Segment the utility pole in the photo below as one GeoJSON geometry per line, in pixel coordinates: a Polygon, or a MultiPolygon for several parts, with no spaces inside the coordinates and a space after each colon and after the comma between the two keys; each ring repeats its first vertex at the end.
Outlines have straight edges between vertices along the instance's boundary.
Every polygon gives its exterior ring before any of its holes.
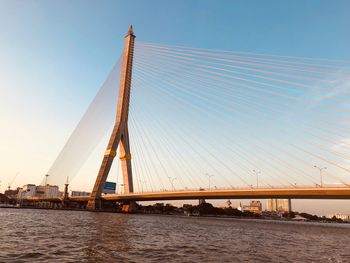
{"type": "Polygon", "coordinates": [[[64,198],[65,201],[68,200],[69,195],[68,192],[69,181],[69,177],[67,175],[66,183],[65,183],[64,198]]]}
{"type": "Polygon", "coordinates": [[[13,185],[13,184],[19,173],[18,171],[15,176],[12,178],[11,182],[8,183],[8,190],[10,190],[12,185],[13,185]]]}
{"type": "Polygon", "coordinates": [[[144,190],[143,185],[146,184],[146,181],[139,180],[139,181],[141,185],[141,191],[143,194],[144,190]]]}
{"type": "Polygon", "coordinates": [[[323,184],[322,171],[327,169],[327,167],[320,167],[316,165],[314,165],[314,168],[317,168],[319,170],[320,180],[320,187],[323,187],[323,184]]]}
{"type": "Polygon", "coordinates": [[[47,185],[49,174],[46,174],[45,177],[45,187],[47,185]]]}

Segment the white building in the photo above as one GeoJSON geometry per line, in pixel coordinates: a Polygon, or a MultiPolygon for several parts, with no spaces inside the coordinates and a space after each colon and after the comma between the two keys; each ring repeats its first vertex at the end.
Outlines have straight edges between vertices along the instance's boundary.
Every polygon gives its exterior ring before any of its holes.
{"type": "Polygon", "coordinates": [[[50,198],[55,198],[60,196],[61,194],[59,190],[58,186],[46,185],[41,185],[37,186],[33,184],[28,184],[23,186],[23,188],[19,190],[18,194],[18,198],[21,199],[31,197],[50,198]]]}
{"type": "Polygon", "coordinates": [[[250,200],[250,205],[243,205],[243,207],[240,203],[240,207],[239,205],[238,210],[242,211],[243,212],[249,212],[257,214],[261,214],[262,212],[262,203],[259,201],[252,200],[251,202],[250,200]]]}
{"type": "Polygon", "coordinates": [[[28,185],[24,185],[23,188],[19,189],[18,196],[19,199],[30,197],[34,197],[36,192],[36,186],[33,184],[26,184],[28,185]]]}
{"type": "Polygon", "coordinates": [[[53,186],[48,184],[46,185],[42,185],[36,186],[36,192],[35,196],[37,197],[46,198],[55,198],[60,196],[61,194],[59,191],[59,190],[58,186],[53,186]]]}

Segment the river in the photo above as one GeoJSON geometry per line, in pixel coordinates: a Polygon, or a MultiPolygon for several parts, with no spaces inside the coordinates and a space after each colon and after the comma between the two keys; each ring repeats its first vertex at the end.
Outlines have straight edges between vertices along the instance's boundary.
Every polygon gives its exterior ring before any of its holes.
{"type": "Polygon", "coordinates": [[[22,209],[8,209],[0,208],[0,262],[157,262],[312,262],[350,262],[350,225],[272,221],[260,220],[210,218],[132,214],[100,213],[77,211],[42,210],[22,209]]]}

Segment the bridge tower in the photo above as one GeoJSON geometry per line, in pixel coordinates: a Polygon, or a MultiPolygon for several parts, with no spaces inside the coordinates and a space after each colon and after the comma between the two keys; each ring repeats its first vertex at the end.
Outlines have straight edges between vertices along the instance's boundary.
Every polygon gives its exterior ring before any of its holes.
{"type": "Polygon", "coordinates": [[[88,202],[87,209],[92,210],[101,209],[101,197],[102,191],[110,170],[113,160],[116,155],[116,151],[119,145],[120,155],[120,159],[122,168],[124,189],[124,193],[133,193],[133,184],[129,138],[128,125],[128,119],[130,96],[132,73],[133,55],[135,36],[131,25],[125,38],[125,44],[123,56],[123,62],[121,70],[120,86],[117,110],[117,114],[114,127],[106,150],[104,156],[90,199],[88,202]]]}

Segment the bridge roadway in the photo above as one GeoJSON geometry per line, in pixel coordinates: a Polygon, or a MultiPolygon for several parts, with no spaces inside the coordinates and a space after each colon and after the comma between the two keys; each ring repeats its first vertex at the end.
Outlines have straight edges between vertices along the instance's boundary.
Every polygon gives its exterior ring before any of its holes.
{"type": "MultiPolygon", "coordinates": [[[[135,193],[129,194],[107,194],[102,196],[102,200],[109,201],[150,201],[173,200],[209,199],[256,199],[279,198],[304,199],[350,199],[350,187],[303,187],[283,188],[279,188],[253,188],[245,189],[241,188],[231,189],[194,190],[171,191],[135,193]]],[[[82,197],[71,197],[70,200],[80,202],[89,200],[89,196],[82,197]]]]}

